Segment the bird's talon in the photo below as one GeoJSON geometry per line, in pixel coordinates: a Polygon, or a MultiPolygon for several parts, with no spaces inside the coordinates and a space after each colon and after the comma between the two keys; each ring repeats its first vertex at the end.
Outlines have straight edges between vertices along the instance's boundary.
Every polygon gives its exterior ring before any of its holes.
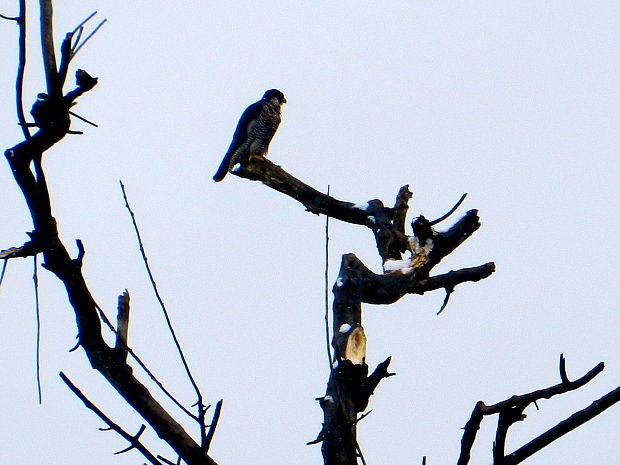
{"type": "Polygon", "coordinates": [[[251,154],[249,157],[248,161],[257,160],[265,163],[266,159],[264,156],[257,154],[251,154]]]}

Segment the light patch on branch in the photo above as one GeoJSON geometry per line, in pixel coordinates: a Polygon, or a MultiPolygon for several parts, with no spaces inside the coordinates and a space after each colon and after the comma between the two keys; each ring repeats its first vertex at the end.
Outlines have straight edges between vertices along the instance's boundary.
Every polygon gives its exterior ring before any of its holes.
{"type": "Polygon", "coordinates": [[[428,238],[425,242],[423,246],[420,246],[419,241],[417,237],[414,236],[409,238],[409,243],[412,254],[411,262],[413,268],[417,268],[422,266],[427,263],[429,259],[429,255],[433,248],[434,244],[432,239],[428,238]]]}
{"type": "Polygon", "coordinates": [[[359,365],[363,364],[366,356],[366,337],[362,327],[358,326],[349,334],[345,350],[345,358],[354,364],[359,365]]]}
{"type": "Polygon", "coordinates": [[[354,208],[365,211],[367,210],[369,206],[368,202],[366,202],[362,204],[355,203],[353,206],[353,208],[354,208]]]}
{"type": "Polygon", "coordinates": [[[412,261],[411,257],[399,260],[393,259],[389,259],[384,262],[383,267],[384,273],[393,273],[408,274],[412,272],[414,268],[412,266],[412,261]]]}
{"type": "Polygon", "coordinates": [[[351,330],[351,325],[347,323],[343,324],[342,324],[339,329],[339,332],[345,334],[351,330]]]}
{"type": "Polygon", "coordinates": [[[410,256],[404,259],[389,259],[384,262],[383,267],[384,273],[393,273],[408,274],[416,269],[421,267],[428,263],[429,259],[429,255],[433,248],[434,243],[432,239],[428,238],[423,246],[420,246],[418,238],[414,236],[408,238],[410,250],[410,256]]]}

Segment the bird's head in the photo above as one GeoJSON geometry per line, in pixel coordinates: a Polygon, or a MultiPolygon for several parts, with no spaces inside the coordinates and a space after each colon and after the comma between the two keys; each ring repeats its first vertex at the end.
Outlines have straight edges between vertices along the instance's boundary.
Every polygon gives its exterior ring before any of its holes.
{"type": "Polygon", "coordinates": [[[276,100],[279,105],[283,104],[287,102],[282,92],[276,89],[270,89],[265,92],[263,96],[263,99],[267,101],[276,100]]]}

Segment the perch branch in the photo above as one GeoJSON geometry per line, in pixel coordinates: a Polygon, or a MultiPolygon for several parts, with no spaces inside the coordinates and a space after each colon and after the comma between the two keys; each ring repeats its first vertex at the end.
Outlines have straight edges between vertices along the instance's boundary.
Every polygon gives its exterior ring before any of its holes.
{"type": "Polygon", "coordinates": [[[465,194],[450,211],[432,223],[420,215],[412,224],[413,236],[406,235],[405,224],[412,194],[407,185],[400,188],[393,207],[387,207],[378,199],[369,200],[363,204],[341,201],[322,193],[291,175],[279,166],[266,159],[249,159],[231,173],[242,178],[257,181],[300,202],[309,212],[364,226],[372,230],[383,267],[384,274],[376,274],[370,270],[352,253],[343,256],[337,281],[333,288],[334,297],[333,304],[332,345],[335,360],[331,365],[326,394],[319,399],[324,415],[323,429],[312,443],[322,442],[322,452],[325,465],[352,465],[364,460],[356,438],[357,414],[365,409],[380,380],[394,375],[387,370],[390,358],[379,364],[369,377],[366,361],[366,338],[362,325],[362,303],[379,304],[390,304],[411,293],[422,294],[428,291],[441,288],[445,289],[448,297],[459,283],[484,279],[494,272],[495,265],[490,263],[477,267],[464,269],[437,276],[429,277],[431,269],[473,234],[481,226],[476,210],[470,210],[445,232],[435,232],[432,226],[450,216],[464,200],[465,194]],[[403,254],[410,255],[403,259],[403,254]]]}
{"type": "Polygon", "coordinates": [[[280,192],[298,201],[311,213],[328,215],[332,218],[355,224],[366,225],[368,221],[368,216],[364,209],[351,202],[341,201],[322,193],[289,174],[279,166],[268,160],[252,160],[248,163],[242,164],[240,170],[235,170],[232,174],[248,179],[261,182],[267,186],[280,192]]]}

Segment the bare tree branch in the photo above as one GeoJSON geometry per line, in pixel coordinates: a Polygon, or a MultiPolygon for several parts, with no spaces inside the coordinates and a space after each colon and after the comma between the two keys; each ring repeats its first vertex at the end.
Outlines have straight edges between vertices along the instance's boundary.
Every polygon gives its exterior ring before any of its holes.
{"type": "Polygon", "coordinates": [[[484,279],[493,273],[495,266],[492,262],[478,267],[459,270],[429,278],[431,269],[473,234],[480,226],[477,210],[471,210],[445,232],[436,232],[431,226],[452,214],[464,200],[464,195],[449,212],[433,223],[420,216],[412,222],[412,236],[405,232],[406,218],[412,194],[405,185],[398,192],[393,208],[386,207],[380,199],[373,199],[362,204],[340,201],[322,193],[292,176],[283,169],[268,160],[251,158],[231,172],[240,177],[258,181],[302,203],[308,211],[366,227],[372,231],[383,266],[383,274],[377,274],[368,269],[353,253],[342,256],[340,272],[333,290],[333,344],[335,358],[331,368],[325,396],[318,398],[324,414],[323,428],[313,443],[322,442],[323,459],[326,465],[356,465],[362,453],[356,438],[357,415],[365,409],[380,380],[393,375],[387,371],[390,358],[378,366],[369,377],[366,361],[366,338],[362,325],[362,303],[390,304],[411,293],[421,294],[434,289],[445,288],[448,297],[459,283],[484,279]]]}
{"type": "Polygon", "coordinates": [[[31,137],[30,132],[27,126],[23,106],[23,85],[26,63],[26,40],[27,36],[26,25],[27,14],[26,9],[26,0],[19,0],[19,6],[20,12],[17,20],[19,28],[18,47],[18,63],[16,81],[16,105],[18,121],[25,138],[28,139],[31,137]]]}
{"type": "Polygon", "coordinates": [[[2,14],[0,14],[0,18],[11,21],[19,22],[20,18],[19,16],[17,17],[13,17],[2,14]]]}
{"type": "Polygon", "coordinates": [[[47,93],[54,98],[59,97],[62,93],[62,84],[58,82],[57,75],[57,69],[54,45],[53,28],[53,11],[52,0],[39,0],[40,12],[40,24],[41,46],[43,57],[44,70],[47,86],[47,93]]]}
{"type": "Polygon", "coordinates": [[[493,452],[495,465],[512,465],[520,462],[553,441],[602,412],[620,400],[620,387],[597,401],[588,408],[577,413],[511,454],[505,456],[505,446],[508,429],[516,422],[524,419],[523,411],[531,404],[541,399],[546,399],[578,389],[586,384],[603,371],[604,367],[603,361],[598,364],[583,376],[574,381],[570,381],[566,375],[564,358],[562,354],[561,359],[560,375],[562,382],[553,386],[521,395],[516,395],[495,404],[487,406],[481,400],[476,404],[468,421],[465,426],[461,442],[461,450],[457,465],[467,465],[470,459],[472,447],[484,416],[499,414],[499,418],[493,452]]]}
{"type": "Polygon", "coordinates": [[[215,433],[220,417],[223,404],[223,399],[220,399],[217,403],[215,407],[211,423],[210,425],[203,444],[203,448],[206,454],[209,449],[215,433]]]}
{"type": "Polygon", "coordinates": [[[123,294],[119,295],[118,300],[117,325],[116,330],[116,339],[115,348],[123,352],[123,355],[126,361],[127,354],[128,340],[129,317],[130,309],[130,297],[128,292],[126,289],[123,294]]]}
{"type": "Polygon", "coordinates": [[[59,237],[55,219],[52,214],[50,197],[41,161],[44,152],[64,138],[70,131],[69,110],[79,97],[93,88],[97,83],[97,79],[90,76],[86,71],[78,69],[76,73],[76,87],[63,95],[62,84],[57,78],[52,29],[52,0],[40,0],[42,47],[48,94],[41,93],[31,112],[39,130],[29,138],[6,150],[5,154],[13,175],[25,198],[34,226],[29,246],[5,254],[3,259],[38,250],[43,253],[43,267],[55,274],[64,285],[71,305],[75,313],[78,330],[79,345],[84,349],[91,364],[147,422],[189,465],[213,465],[217,463],[207,455],[196,442],[170,414],[158,403],[145,386],[134,377],[131,368],[113,347],[109,347],[103,339],[97,305],[90,292],[82,274],[80,260],[72,259],[59,237]]]}
{"type": "Polygon", "coordinates": [[[159,292],[158,287],[150,267],[141,236],[136,220],[135,215],[129,204],[124,184],[120,180],[120,184],[126,208],[130,215],[144,264],[157,300],[159,304],[179,355],[187,376],[197,396],[197,403],[198,413],[197,417],[200,425],[201,440],[201,444],[206,444],[206,432],[205,407],[202,394],[192,374],[173,326],[165,304],[159,292]]]}
{"type": "Polygon", "coordinates": [[[35,302],[36,333],[36,350],[35,354],[36,366],[36,376],[38,399],[38,403],[42,405],[42,395],[40,371],[41,340],[41,324],[40,307],[38,274],[37,259],[37,255],[34,255],[33,260],[33,279],[35,302]]]}
{"type": "Polygon", "coordinates": [[[431,226],[433,226],[443,221],[452,215],[459,207],[465,199],[468,193],[464,193],[453,207],[445,214],[435,220],[434,220],[430,222],[431,226]]]}
{"type": "MultiPolygon", "coordinates": [[[[324,319],[325,329],[326,349],[330,370],[333,365],[333,360],[331,352],[330,341],[329,312],[329,293],[328,289],[329,285],[329,216],[327,213],[325,221],[325,260],[324,283],[324,304],[325,308],[324,319]]],[[[327,191],[328,197],[330,193],[330,187],[328,184],[327,191]]]]}
{"type": "Polygon", "coordinates": [[[133,436],[128,433],[122,428],[108,417],[78,389],[62,371],[59,374],[62,380],[77,397],[83,402],[85,406],[96,414],[108,425],[109,429],[113,430],[130,443],[128,448],[118,452],[115,454],[119,454],[130,450],[135,449],[142,453],[146,459],[154,465],[162,465],[160,461],[139,441],[139,437],[144,430],[144,425],[142,425],[138,434],[133,436]]]}
{"type": "Polygon", "coordinates": [[[591,405],[575,413],[555,426],[531,441],[512,453],[505,457],[505,465],[516,465],[537,452],[559,438],[592,419],[613,405],[620,401],[620,386],[619,386],[591,404],[591,405]]]}

